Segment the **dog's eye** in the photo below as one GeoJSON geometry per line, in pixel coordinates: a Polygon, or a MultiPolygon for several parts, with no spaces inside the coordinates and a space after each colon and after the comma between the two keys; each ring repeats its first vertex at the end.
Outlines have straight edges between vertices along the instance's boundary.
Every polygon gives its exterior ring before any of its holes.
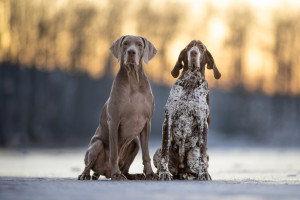
{"type": "Polygon", "coordinates": [[[126,40],[123,44],[124,46],[128,46],[129,44],[128,40],[127,42],[126,40]]]}
{"type": "Polygon", "coordinates": [[[140,47],[142,47],[142,43],[139,42],[137,45],[140,47]]]}

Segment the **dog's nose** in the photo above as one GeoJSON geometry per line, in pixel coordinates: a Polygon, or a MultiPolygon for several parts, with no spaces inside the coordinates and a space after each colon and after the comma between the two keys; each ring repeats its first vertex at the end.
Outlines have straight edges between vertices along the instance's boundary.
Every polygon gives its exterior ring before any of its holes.
{"type": "Polygon", "coordinates": [[[196,56],[197,55],[197,51],[196,50],[192,50],[191,53],[192,56],[196,56]]]}
{"type": "Polygon", "coordinates": [[[136,54],[137,53],[133,50],[129,50],[128,52],[129,53],[127,54],[132,56],[136,54]]]}

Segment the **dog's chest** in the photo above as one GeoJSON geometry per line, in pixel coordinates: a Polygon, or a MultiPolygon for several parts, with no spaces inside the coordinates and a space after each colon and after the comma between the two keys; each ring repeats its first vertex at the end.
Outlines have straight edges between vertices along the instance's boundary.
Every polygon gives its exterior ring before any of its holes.
{"type": "Polygon", "coordinates": [[[124,104],[125,105],[122,109],[122,114],[128,119],[129,115],[131,117],[137,116],[138,118],[139,116],[142,117],[142,116],[148,119],[151,118],[154,103],[153,102],[153,97],[151,93],[146,93],[148,94],[137,92],[133,92],[135,93],[132,93],[125,98],[123,98],[124,104]]]}
{"type": "Polygon", "coordinates": [[[199,133],[203,131],[205,125],[206,125],[209,112],[209,108],[207,102],[207,96],[209,92],[207,82],[201,78],[201,73],[192,73],[188,71],[181,75],[172,88],[165,108],[166,116],[170,117],[168,118],[169,125],[172,130],[172,136],[173,140],[176,144],[180,145],[184,142],[185,148],[189,148],[194,147],[199,139],[199,133]]]}

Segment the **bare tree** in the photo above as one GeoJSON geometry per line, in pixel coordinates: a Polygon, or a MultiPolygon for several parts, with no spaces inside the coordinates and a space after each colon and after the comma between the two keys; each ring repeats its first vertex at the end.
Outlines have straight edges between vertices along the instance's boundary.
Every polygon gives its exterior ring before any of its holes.
{"type": "Polygon", "coordinates": [[[164,72],[168,69],[167,55],[167,51],[170,44],[173,38],[181,32],[179,31],[185,27],[180,27],[181,20],[185,18],[185,13],[181,11],[184,10],[184,6],[182,4],[174,2],[165,2],[160,9],[156,9],[156,7],[152,8],[150,1],[143,1],[143,4],[137,14],[138,24],[138,31],[142,36],[148,37],[152,40],[156,41],[156,46],[159,52],[158,57],[161,68],[160,77],[158,78],[159,82],[163,83],[163,76],[164,72]]]}
{"type": "MultiPolygon", "coordinates": [[[[121,36],[122,28],[124,21],[126,21],[126,17],[124,18],[123,14],[126,9],[128,4],[127,5],[126,1],[120,0],[111,0],[109,5],[105,12],[102,14],[105,16],[103,16],[106,21],[106,23],[103,28],[103,35],[105,35],[104,39],[108,41],[110,45],[111,44],[117,39],[121,36]]],[[[109,53],[106,61],[104,73],[107,76],[112,76],[113,74],[113,56],[109,53]]]]}
{"type": "Polygon", "coordinates": [[[231,72],[229,72],[232,78],[231,79],[234,87],[243,87],[244,83],[243,72],[244,65],[244,61],[246,53],[247,43],[249,31],[251,28],[251,23],[253,23],[253,16],[251,8],[247,3],[241,3],[236,5],[231,5],[229,10],[227,10],[226,21],[230,31],[229,36],[225,41],[224,47],[230,51],[232,65],[231,72]]]}
{"type": "Polygon", "coordinates": [[[299,36],[296,24],[297,24],[299,20],[295,18],[288,18],[285,16],[280,17],[275,20],[275,44],[273,53],[276,63],[276,75],[274,80],[274,84],[277,93],[286,94],[292,94],[291,88],[293,87],[293,80],[294,76],[300,76],[296,73],[297,71],[296,60],[298,56],[294,54],[299,51],[299,45],[295,42],[299,36]]]}

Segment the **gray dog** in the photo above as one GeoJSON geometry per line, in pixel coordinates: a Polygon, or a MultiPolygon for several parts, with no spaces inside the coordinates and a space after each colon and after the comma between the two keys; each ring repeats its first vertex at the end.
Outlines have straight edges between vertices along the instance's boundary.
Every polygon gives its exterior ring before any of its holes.
{"type": "Polygon", "coordinates": [[[110,49],[112,54],[121,62],[119,71],[113,83],[110,96],[105,104],[101,113],[99,125],[89,144],[85,157],[85,169],[78,178],[80,180],[91,180],[90,170],[94,171],[92,179],[97,180],[101,174],[113,180],[140,179],[145,179],[150,180],[157,179],[157,175],[152,172],[148,143],[150,132],[151,119],[154,112],[154,99],[148,79],[143,70],[142,57],[146,63],[154,57],[157,51],[153,45],[147,39],[137,36],[123,36],[113,43],[110,49]],[[129,174],[128,170],[139,150],[138,136],[140,136],[140,140],[142,151],[142,156],[144,168],[144,174],[129,174]]]}
{"type": "Polygon", "coordinates": [[[205,65],[209,69],[213,69],[215,78],[219,79],[221,76],[216,66],[213,58],[203,43],[198,40],[192,40],[181,52],[174,68],[171,73],[174,78],[177,78],[181,69],[183,69],[182,73],[175,83],[171,90],[169,97],[165,106],[165,119],[162,130],[162,148],[158,149],[153,157],[154,165],[158,168],[159,180],[183,179],[190,180],[190,179],[207,180],[212,180],[207,170],[208,166],[208,156],[206,153],[207,136],[208,126],[210,122],[209,103],[209,94],[208,85],[205,79],[205,65]]]}

